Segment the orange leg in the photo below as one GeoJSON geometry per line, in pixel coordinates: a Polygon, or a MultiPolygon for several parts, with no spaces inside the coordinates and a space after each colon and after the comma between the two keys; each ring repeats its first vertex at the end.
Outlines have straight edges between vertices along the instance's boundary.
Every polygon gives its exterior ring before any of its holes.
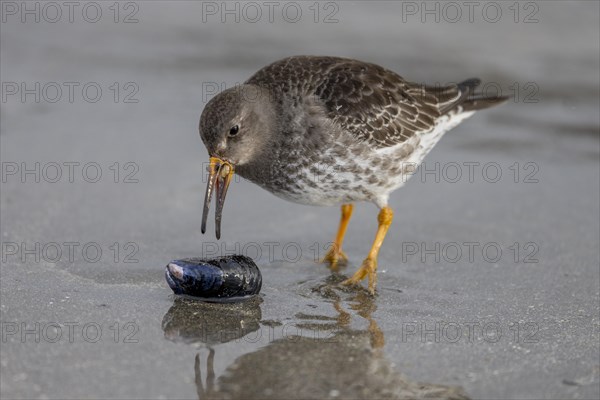
{"type": "Polygon", "coordinates": [[[343,264],[347,263],[347,257],[342,250],[342,244],[353,210],[353,204],[345,204],[341,206],[341,219],[337,235],[334,242],[324,257],[321,261],[329,264],[334,270],[338,265],[338,263],[343,264]]]}
{"type": "Polygon", "coordinates": [[[393,219],[393,213],[392,209],[386,206],[381,209],[378,216],[378,229],[371,250],[359,269],[352,277],[342,283],[346,285],[354,285],[358,283],[368,276],[368,285],[370,294],[374,294],[377,280],[377,276],[376,272],[377,268],[377,261],[378,253],[393,219]]]}

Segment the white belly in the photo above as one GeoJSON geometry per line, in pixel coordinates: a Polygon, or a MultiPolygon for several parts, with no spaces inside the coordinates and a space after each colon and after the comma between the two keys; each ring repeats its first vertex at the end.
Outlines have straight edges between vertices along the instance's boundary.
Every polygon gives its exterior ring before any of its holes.
{"type": "Polygon", "coordinates": [[[395,146],[376,150],[372,153],[346,159],[336,158],[337,166],[312,165],[298,171],[297,181],[301,183],[302,191],[292,191],[272,192],[277,196],[292,202],[308,205],[329,206],[360,201],[372,201],[380,207],[387,205],[389,194],[404,185],[412,176],[425,157],[445,133],[473,114],[474,111],[440,117],[434,129],[427,133],[417,134],[406,142],[395,146]],[[392,161],[389,168],[377,168],[372,165],[373,159],[377,157],[392,161]],[[405,145],[412,146],[412,151],[407,154],[405,145]],[[352,172],[357,165],[362,173],[352,172]],[[378,182],[374,182],[374,176],[380,178],[378,182]]]}

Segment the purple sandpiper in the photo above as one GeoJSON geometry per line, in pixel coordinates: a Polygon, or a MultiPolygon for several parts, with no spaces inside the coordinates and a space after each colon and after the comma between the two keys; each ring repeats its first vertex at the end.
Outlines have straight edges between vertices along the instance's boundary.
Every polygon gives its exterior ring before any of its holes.
{"type": "Polygon", "coordinates": [[[342,249],[342,243],[355,201],[371,201],[379,207],[377,232],[369,254],[355,274],[344,283],[355,285],[368,276],[369,292],[375,293],[378,254],[393,217],[393,211],[388,205],[389,194],[403,185],[426,155],[445,133],[476,111],[502,103],[507,97],[476,95],[473,90],[480,84],[480,79],[469,79],[457,84],[439,85],[426,85],[409,82],[394,72],[374,64],[346,58],[318,56],[293,56],[273,63],[259,70],[243,84],[225,90],[211,99],[204,109],[200,118],[199,131],[210,157],[209,175],[202,220],[202,233],[206,231],[206,221],[212,193],[216,191],[216,236],[220,238],[221,215],[227,190],[234,172],[282,198],[302,204],[324,206],[341,205],[342,215],[336,239],[323,260],[334,267],[348,260],[342,249]]]}

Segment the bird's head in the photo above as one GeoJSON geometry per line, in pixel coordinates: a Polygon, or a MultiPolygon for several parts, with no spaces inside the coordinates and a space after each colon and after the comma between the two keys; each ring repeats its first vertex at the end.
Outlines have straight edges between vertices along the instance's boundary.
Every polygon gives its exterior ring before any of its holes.
{"type": "Polygon", "coordinates": [[[215,215],[217,240],[220,238],[220,227],[222,210],[227,190],[237,166],[246,165],[262,155],[263,151],[267,148],[271,136],[274,132],[275,118],[274,108],[271,102],[268,90],[254,85],[244,84],[225,90],[211,99],[203,110],[200,120],[199,129],[200,135],[208,151],[210,159],[209,170],[209,177],[206,190],[202,221],[202,234],[206,229],[206,222],[213,190],[216,192],[216,208],[215,215]]]}

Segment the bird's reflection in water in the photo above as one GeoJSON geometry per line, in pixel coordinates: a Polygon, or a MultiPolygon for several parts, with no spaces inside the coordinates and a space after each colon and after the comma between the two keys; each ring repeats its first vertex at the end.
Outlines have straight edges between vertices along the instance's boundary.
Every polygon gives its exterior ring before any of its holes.
{"type": "MultiPolygon", "coordinates": [[[[395,370],[391,362],[384,355],[384,334],[372,316],[376,308],[375,299],[366,292],[340,288],[338,284],[343,278],[334,273],[323,283],[311,288],[324,301],[331,304],[336,313],[334,317],[301,313],[295,315],[295,327],[298,332],[319,332],[317,335],[288,335],[273,341],[259,350],[239,356],[215,382],[214,365],[215,350],[210,346],[206,363],[206,379],[204,384],[202,370],[203,366],[198,353],[195,358],[194,371],[199,399],[321,399],[325,398],[356,399],[413,399],[418,398],[460,400],[468,398],[460,387],[456,387],[414,382],[395,370]],[[356,329],[351,326],[363,323],[367,323],[367,329],[356,329]]],[[[196,315],[192,317],[184,313],[199,311],[179,308],[177,301],[162,321],[166,338],[187,342],[199,341],[212,345],[223,342],[217,331],[223,328],[226,332],[237,331],[241,335],[251,333],[239,331],[241,317],[244,321],[243,325],[254,330],[259,329],[260,307],[257,303],[253,312],[252,305],[247,303],[242,309],[219,311],[215,326],[210,313],[203,317],[196,315]],[[193,340],[193,330],[189,323],[196,320],[196,331],[199,335],[193,340]],[[179,319],[188,321],[183,329],[176,326],[179,319]],[[183,335],[185,338],[175,339],[175,334],[183,335]],[[232,318],[230,322],[224,324],[224,319],[232,318]]],[[[219,310],[220,305],[214,305],[206,310],[219,310]]]]}

